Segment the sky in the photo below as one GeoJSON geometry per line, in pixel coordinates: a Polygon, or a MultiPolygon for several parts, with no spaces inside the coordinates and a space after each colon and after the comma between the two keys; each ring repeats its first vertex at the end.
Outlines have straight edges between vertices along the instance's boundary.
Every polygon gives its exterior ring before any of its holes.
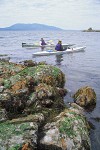
{"type": "Polygon", "coordinates": [[[92,27],[94,29],[100,29],[100,0],[0,0],[0,28],[5,27],[7,27],[17,23],[37,23],[49,25],[58,27],[64,29],[87,29],[90,27],[92,27]]]}

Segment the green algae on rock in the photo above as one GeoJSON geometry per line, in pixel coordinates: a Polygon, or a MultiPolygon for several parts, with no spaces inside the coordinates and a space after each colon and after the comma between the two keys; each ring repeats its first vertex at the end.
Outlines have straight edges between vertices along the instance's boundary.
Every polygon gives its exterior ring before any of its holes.
{"type": "Polygon", "coordinates": [[[0,82],[4,79],[5,79],[13,75],[14,75],[19,72],[25,68],[26,67],[20,64],[16,64],[8,61],[4,61],[0,60],[0,82]]]}
{"type": "Polygon", "coordinates": [[[54,85],[59,87],[63,87],[65,82],[65,77],[61,70],[59,68],[48,65],[41,65],[33,67],[28,67],[24,69],[19,73],[13,76],[12,76],[8,79],[4,80],[4,85],[6,88],[10,88],[12,86],[17,82],[20,80],[24,80],[22,79],[25,78],[32,77],[33,78],[35,83],[40,83],[44,81],[44,82],[46,82],[42,79],[48,77],[48,76],[52,76],[51,79],[55,78],[54,79],[54,83],[55,83],[54,85]]]}
{"type": "Polygon", "coordinates": [[[41,64],[43,65],[39,65],[32,67],[27,67],[23,69],[23,70],[12,76],[4,80],[3,85],[4,83],[4,90],[2,94],[0,94],[1,99],[4,98],[1,101],[3,105],[1,106],[6,109],[7,113],[7,115],[11,118],[18,114],[23,112],[24,110],[28,113],[30,112],[32,113],[41,111],[41,108],[45,109],[48,108],[54,109],[54,107],[58,109],[59,109],[59,111],[64,108],[64,105],[63,98],[67,92],[68,91],[62,88],[64,86],[65,82],[65,76],[61,70],[59,68],[49,65],[41,64]],[[8,97],[10,94],[10,98],[8,97]]]}
{"type": "Polygon", "coordinates": [[[0,148],[3,149],[3,148],[6,149],[11,150],[17,148],[19,148],[22,144],[27,142],[31,142],[33,141],[32,145],[34,148],[37,144],[37,140],[38,128],[41,123],[42,122],[44,121],[44,117],[43,114],[37,114],[35,115],[29,115],[29,116],[16,119],[2,123],[0,123],[0,148]]]}
{"type": "Polygon", "coordinates": [[[59,68],[49,65],[42,64],[34,66],[30,60],[26,65],[27,67],[24,66],[23,69],[15,73],[11,73],[10,76],[4,76],[4,81],[1,86],[0,93],[0,104],[2,104],[1,107],[5,108],[6,112],[7,119],[11,119],[9,121],[3,120],[0,125],[1,132],[0,133],[0,149],[4,148],[10,150],[15,150],[26,146],[30,143],[34,149],[49,149],[53,150],[55,149],[60,150],[69,149],[73,150],[82,149],[86,150],[90,148],[89,133],[87,127],[87,122],[84,116],[80,110],[79,106],[75,106],[78,104],[70,105],[75,107],[73,109],[71,106],[68,110],[63,99],[67,92],[64,88],[65,80],[65,76],[59,68]],[[14,114],[15,112],[15,116],[11,116],[14,114]]]}
{"type": "Polygon", "coordinates": [[[41,134],[40,143],[40,148],[43,149],[58,149],[64,150],[66,149],[75,150],[81,149],[88,150],[86,149],[90,150],[91,145],[89,137],[89,132],[87,128],[87,122],[84,116],[84,115],[81,114],[79,110],[74,108],[75,109],[71,108],[69,109],[65,109],[65,111],[64,111],[57,116],[55,117],[55,121],[50,123],[48,123],[45,125],[41,134]]]}

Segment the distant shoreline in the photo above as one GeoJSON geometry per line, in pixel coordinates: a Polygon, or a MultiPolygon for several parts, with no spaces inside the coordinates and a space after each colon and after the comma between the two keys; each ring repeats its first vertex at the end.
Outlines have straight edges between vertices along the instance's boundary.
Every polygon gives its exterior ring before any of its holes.
{"type": "Polygon", "coordinates": [[[51,31],[52,30],[57,31],[61,31],[65,30],[58,27],[52,26],[50,26],[48,25],[35,23],[31,24],[30,24],[19,23],[15,24],[11,26],[3,28],[0,28],[0,31],[34,31],[38,30],[43,31],[51,31]]]}

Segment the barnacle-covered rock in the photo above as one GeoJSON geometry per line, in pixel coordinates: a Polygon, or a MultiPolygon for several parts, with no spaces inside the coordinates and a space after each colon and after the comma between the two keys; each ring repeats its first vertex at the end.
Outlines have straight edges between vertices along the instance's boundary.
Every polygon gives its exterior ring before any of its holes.
{"type": "Polygon", "coordinates": [[[5,150],[7,149],[12,150],[16,150],[14,149],[18,150],[19,148],[22,149],[22,147],[26,144],[24,143],[29,143],[32,148],[33,148],[32,150],[36,149],[38,140],[38,133],[39,133],[38,129],[40,125],[44,120],[44,118],[43,114],[39,114],[41,113],[38,114],[30,115],[26,117],[22,117],[17,119],[12,119],[11,121],[7,121],[2,123],[0,123],[0,149],[5,150]]]}
{"type": "Polygon", "coordinates": [[[10,77],[10,78],[5,80],[4,82],[4,86],[7,88],[11,88],[11,86],[13,86],[17,82],[29,77],[30,78],[32,77],[37,84],[42,83],[52,84],[52,80],[53,82],[53,84],[54,86],[63,87],[65,83],[65,76],[62,71],[58,68],[50,65],[37,65],[39,66],[32,67],[28,67],[24,69],[19,73],[15,75],[10,77]]]}
{"type": "Polygon", "coordinates": [[[89,139],[87,126],[87,122],[83,114],[83,109],[75,104],[71,104],[71,106],[68,110],[67,107],[64,103],[63,99],[67,91],[64,87],[65,81],[65,76],[62,71],[58,68],[54,66],[48,65],[43,62],[38,64],[30,60],[25,62],[24,66],[11,63],[7,62],[7,64],[1,62],[0,73],[0,105],[3,109],[0,112],[1,117],[0,118],[0,149],[17,150],[21,149],[22,150],[28,149],[33,150],[40,149],[47,150],[45,149],[55,150],[53,149],[62,150],[68,149],[72,150],[83,149],[85,150],[90,149],[90,143],[89,139]]]}
{"type": "Polygon", "coordinates": [[[92,87],[87,86],[85,87],[83,87],[78,90],[73,96],[75,102],[82,107],[86,107],[89,106],[97,104],[96,103],[96,94],[94,90],[95,89],[90,88],[92,87]]]}
{"type": "Polygon", "coordinates": [[[84,116],[84,115],[81,114],[80,110],[79,110],[75,108],[73,110],[72,106],[70,109],[66,109],[61,113],[54,119],[54,122],[48,123],[44,126],[42,133],[39,135],[41,135],[40,142],[40,149],[46,149],[55,150],[53,149],[62,150],[74,150],[85,149],[83,150],[91,149],[91,145],[89,137],[89,133],[88,131],[87,124],[88,124],[84,116]]]}
{"type": "Polygon", "coordinates": [[[1,84],[3,80],[13,75],[14,75],[19,72],[25,68],[25,66],[20,64],[16,64],[8,61],[4,61],[0,60],[0,82],[1,84]]]}

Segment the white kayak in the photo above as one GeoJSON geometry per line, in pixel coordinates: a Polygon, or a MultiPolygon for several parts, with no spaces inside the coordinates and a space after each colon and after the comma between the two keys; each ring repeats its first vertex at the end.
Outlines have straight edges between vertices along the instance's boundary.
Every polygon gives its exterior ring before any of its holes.
{"type": "Polygon", "coordinates": [[[69,53],[79,52],[84,51],[84,49],[87,47],[76,47],[72,48],[69,48],[63,51],[50,50],[42,51],[34,53],[33,52],[33,56],[44,56],[53,55],[57,55],[69,53]]]}
{"type": "MultiPolygon", "coordinates": [[[[56,45],[54,44],[49,44],[41,46],[42,45],[37,44],[33,44],[29,43],[30,44],[26,43],[22,43],[22,47],[31,48],[55,48],[56,45]]],[[[62,44],[63,48],[66,49],[71,46],[76,45],[74,44],[62,44]]]]}

